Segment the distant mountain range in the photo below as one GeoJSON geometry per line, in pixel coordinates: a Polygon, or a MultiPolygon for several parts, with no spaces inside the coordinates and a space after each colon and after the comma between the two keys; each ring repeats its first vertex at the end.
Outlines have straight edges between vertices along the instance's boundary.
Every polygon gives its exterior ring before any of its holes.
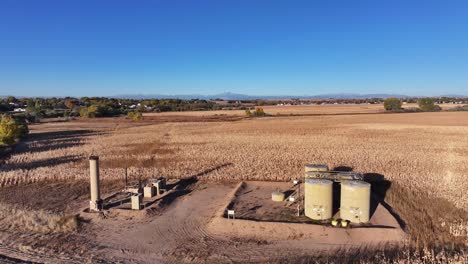
{"type": "MultiPolygon", "coordinates": [[[[402,98],[409,98],[428,97],[426,96],[412,96],[397,94],[389,94],[383,93],[369,94],[347,93],[336,93],[312,95],[300,95],[302,96],[294,95],[250,95],[228,92],[210,95],[194,94],[165,95],[163,94],[126,94],[110,96],[105,96],[103,97],[129,99],[195,99],[210,100],[214,99],[231,100],[251,100],[260,99],[269,100],[304,99],[357,99],[380,98],[387,98],[391,97],[402,98]]],[[[445,94],[447,95],[431,96],[432,97],[441,97],[464,98],[468,98],[468,95],[445,94]]],[[[47,96],[15,96],[19,98],[30,97],[40,97],[47,98],[47,96]]],[[[0,96],[0,98],[5,98],[8,96],[0,96]]],[[[64,96],[54,96],[57,97],[66,97],[64,96]]]]}
{"type": "MultiPolygon", "coordinates": [[[[368,94],[346,93],[340,93],[312,95],[293,96],[289,95],[277,95],[273,96],[263,95],[250,95],[227,92],[223,93],[210,95],[193,94],[177,95],[147,94],[149,95],[137,94],[132,94],[111,96],[115,98],[140,99],[153,99],[151,98],[166,99],[174,98],[181,99],[201,99],[208,100],[212,99],[235,100],[252,100],[259,99],[272,100],[289,99],[293,98],[298,99],[355,99],[378,98],[387,98],[391,97],[402,98],[411,98],[417,96],[410,96],[398,94],[368,94]]],[[[460,95],[441,95],[441,97],[467,97],[460,95]]]]}

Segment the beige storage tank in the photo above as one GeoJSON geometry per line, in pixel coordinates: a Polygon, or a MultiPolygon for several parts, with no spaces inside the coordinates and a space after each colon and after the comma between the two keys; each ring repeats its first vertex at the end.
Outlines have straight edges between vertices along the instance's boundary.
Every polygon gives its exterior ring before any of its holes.
{"type": "Polygon", "coordinates": [[[305,166],[305,172],[309,172],[311,171],[316,172],[320,172],[329,171],[329,169],[327,165],[323,164],[308,164],[306,165],[305,166]]]}
{"type": "Polygon", "coordinates": [[[305,203],[304,207],[305,211],[305,215],[310,218],[316,220],[324,220],[332,218],[332,209],[333,211],[332,203],[333,197],[332,193],[333,187],[333,182],[329,180],[321,179],[306,179],[304,187],[305,195],[305,203]]]}
{"type": "Polygon", "coordinates": [[[272,200],[278,202],[284,201],[285,198],[285,194],[283,192],[275,191],[273,192],[272,193],[272,200]]]}
{"type": "Polygon", "coordinates": [[[371,186],[369,183],[362,181],[343,181],[341,184],[341,202],[340,215],[342,219],[347,220],[353,223],[365,223],[369,221],[370,215],[370,204],[371,186]]]}

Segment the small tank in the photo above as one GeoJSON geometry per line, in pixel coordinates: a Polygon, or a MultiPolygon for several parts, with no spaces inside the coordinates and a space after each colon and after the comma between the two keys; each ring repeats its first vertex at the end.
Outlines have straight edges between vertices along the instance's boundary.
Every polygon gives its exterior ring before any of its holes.
{"type": "Polygon", "coordinates": [[[285,194],[283,192],[275,191],[273,192],[272,193],[272,200],[278,202],[284,201],[285,198],[285,194]]]}
{"type": "Polygon", "coordinates": [[[342,219],[350,221],[352,223],[365,223],[369,221],[370,215],[370,202],[371,186],[369,183],[362,181],[342,181],[341,184],[341,201],[340,216],[342,219]]]}
{"type": "Polygon", "coordinates": [[[305,166],[305,172],[312,172],[310,171],[317,172],[322,172],[329,171],[329,169],[327,165],[323,164],[308,164],[306,165],[305,166]]]}
{"type": "Polygon", "coordinates": [[[332,218],[332,214],[333,206],[332,208],[333,192],[333,182],[329,180],[323,179],[306,179],[304,187],[305,195],[305,215],[310,218],[316,220],[324,220],[332,218]]]}

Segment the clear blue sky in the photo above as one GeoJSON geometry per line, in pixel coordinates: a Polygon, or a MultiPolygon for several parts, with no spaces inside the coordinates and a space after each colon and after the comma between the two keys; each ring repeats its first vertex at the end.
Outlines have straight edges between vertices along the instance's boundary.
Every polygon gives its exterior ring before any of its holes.
{"type": "Polygon", "coordinates": [[[468,1],[395,0],[391,1],[333,1],[215,0],[211,1],[193,0],[84,1],[12,0],[0,0],[0,95],[34,96],[82,96],[132,94],[213,94],[227,91],[255,95],[311,95],[325,93],[395,93],[413,95],[468,94],[468,1]]]}

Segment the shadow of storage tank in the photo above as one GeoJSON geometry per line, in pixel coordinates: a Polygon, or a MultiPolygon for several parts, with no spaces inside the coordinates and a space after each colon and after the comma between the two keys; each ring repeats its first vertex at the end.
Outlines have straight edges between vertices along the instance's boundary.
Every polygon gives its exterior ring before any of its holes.
{"type": "Polygon", "coordinates": [[[365,223],[369,221],[370,213],[370,202],[371,186],[369,183],[362,181],[343,181],[341,184],[341,200],[340,217],[345,220],[348,220],[353,223],[365,223]]]}
{"type": "Polygon", "coordinates": [[[305,195],[305,215],[310,218],[316,220],[324,220],[332,218],[332,212],[333,208],[332,205],[333,195],[332,197],[333,182],[329,180],[321,179],[306,179],[304,187],[305,195]]]}

